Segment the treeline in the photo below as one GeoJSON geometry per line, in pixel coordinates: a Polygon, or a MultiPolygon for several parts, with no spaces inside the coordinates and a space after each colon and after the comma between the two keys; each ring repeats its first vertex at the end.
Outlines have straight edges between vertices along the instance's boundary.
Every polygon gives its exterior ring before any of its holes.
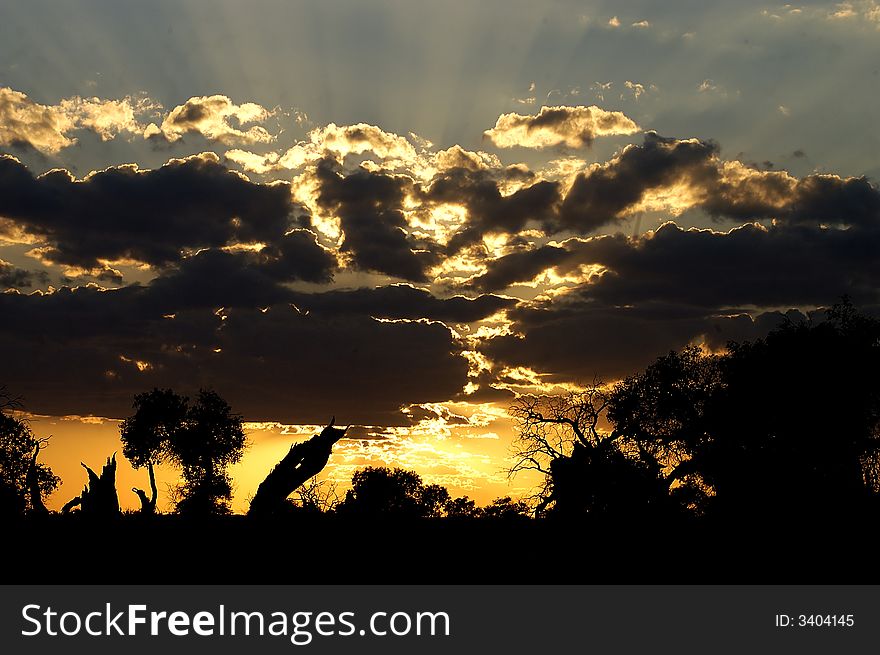
{"type": "MultiPolygon", "coordinates": [[[[123,453],[135,469],[147,469],[150,491],[132,488],[140,501],[140,515],[157,514],[157,491],[154,467],[165,462],[180,469],[182,481],[173,491],[173,513],[193,518],[231,514],[232,485],[227,466],[239,461],[248,445],[240,416],[215,392],[203,389],[194,401],[166,389],[156,389],[134,397],[134,414],[122,422],[120,429],[123,453]]],[[[417,519],[421,518],[520,519],[530,516],[529,505],[504,496],[483,507],[466,496],[453,498],[445,487],[434,484],[426,485],[417,473],[398,468],[368,467],[354,472],[350,488],[340,497],[335,483],[315,477],[328,462],[332,445],[346,432],[331,425],[305,443],[294,444],[286,457],[271,471],[252,500],[250,514],[273,517],[324,514],[350,518],[372,518],[417,519]]],[[[4,393],[0,407],[0,514],[21,516],[49,514],[43,500],[58,487],[60,480],[37,456],[45,442],[34,435],[25,421],[13,415],[19,404],[4,393]]],[[[109,519],[121,514],[116,481],[116,458],[112,455],[98,473],[84,464],[88,480],[81,493],[64,504],[61,514],[76,513],[89,518],[109,519]]]]}

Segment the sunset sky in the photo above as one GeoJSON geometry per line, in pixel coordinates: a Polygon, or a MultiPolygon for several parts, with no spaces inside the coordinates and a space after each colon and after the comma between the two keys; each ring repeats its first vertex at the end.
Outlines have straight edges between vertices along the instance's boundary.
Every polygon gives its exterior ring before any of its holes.
{"type": "MultiPolygon", "coordinates": [[[[213,388],[247,421],[251,447],[233,471],[237,511],[292,442],[312,434],[332,417],[352,429],[335,450],[326,476],[344,482],[361,466],[400,466],[484,503],[500,495],[526,495],[535,479],[506,477],[513,426],[504,411],[519,393],[559,393],[599,379],[610,382],[636,371],[661,353],[693,343],[717,352],[730,340],[758,338],[790,312],[806,315],[847,295],[872,312],[880,290],[880,4],[722,2],[368,1],[312,2],[192,0],[159,2],[0,0],[0,293],[0,383],[23,401],[37,436],[53,436],[43,458],[65,482],[49,501],[55,509],[78,493],[86,479],[80,461],[97,468],[119,445],[117,421],[131,413],[132,395],[159,386],[193,396],[200,387],[213,388]]],[[[138,504],[128,486],[146,486],[146,474],[121,463],[119,489],[125,507],[138,504]]],[[[174,471],[162,470],[161,482],[174,484],[174,471]]]]}

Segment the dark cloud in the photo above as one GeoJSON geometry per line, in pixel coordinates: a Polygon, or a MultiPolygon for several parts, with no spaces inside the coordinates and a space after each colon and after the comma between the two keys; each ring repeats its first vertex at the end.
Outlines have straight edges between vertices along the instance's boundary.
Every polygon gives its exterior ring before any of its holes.
{"type": "MultiPolygon", "coordinates": [[[[791,224],[872,226],[880,223],[880,192],[865,178],[843,178],[832,175],[812,175],[799,179],[784,171],[764,170],[736,161],[722,161],[718,144],[709,140],[667,138],[649,131],[640,145],[628,145],[607,163],[594,165],[578,175],[563,195],[557,182],[541,180],[506,196],[502,195],[498,171],[455,168],[440,172],[421,195],[424,202],[464,204],[468,210],[468,218],[446,246],[450,254],[475,244],[487,233],[516,234],[527,227],[540,228],[548,235],[563,233],[588,235],[646,209],[682,211],[697,208],[717,219],[748,221],[773,219],[791,224]]],[[[504,264],[526,266],[533,258],[522,256],[504,264]]]]}
{"type": "MultiPolygon", "coordinates": [[[[212,154],[177,160],[150,172],[120,165],[78,180],[58,169],[36,178],[15,158],[0,157],[0,215],[10,240],[43,240],[36,251],[45,259],[90,270],[99,279],[122,282],[107,261],[134,260],[157,268],[154,280],[109,291],[92,286],[30,294],[0,293],[0,332],[7,349],[2,380],[26,397],[32,412],[125,416],[133,394],[157,385],[191,392],[201,386],[213,386],[250,419],[316,423],[335,413],[341,421],[380,426],[405,421],[399,408],[444,401],[505,402],[511,393],[498,376],[503,367],[532,367],[550,381],[589,381],[597,374],[610,380],[634,372],[665,351],[696,342],[720,349],[728,339],[755,339],[784,318],[775,308],[827,306],[846,293],[860,303],[879,303],[880,195],[867,179],[815,174],[802,178],[720,159],[718,145],[708,141],[667,139],[649,132],[642,144],[628,146],[606,163],[593,165],[576,177],[567,192],[521,167],[472,165],[444,168],[424,187],[415,177],[363,168],[349,173],[338,161],[322,160],[304,174],[317,183],[316,207],[339,220],[343,238],[338,253],[322,247],[287,183],[255,184],[223,167],[212,154]],[[343,261],[354,268],[428,286],[442,257],[469,248],[470,264],[484,259],[486,270],[458,287],[478,297],[443,297],[409,284],[307,293],[299,282],[329,284],[343,261]],[[678,210],[696,208],[717,219],[753,221],[727,231],[684,229],[670,222],[645,236],[584,236],[653,205],[678,210]],[[474,349],[447,326],[478,321],[507,311],[512,333],[484,339],[479,347],[498,367],[469,376],[464,350],[474,349]],[[465,206],[468,217],[445,246],[410,229],[405,210],[425,213],[444,203],[465,206]],[[529,302],[491,294],[550,270],[569,277],[577,287],[529,302]],[[508,234],[507,255],[491,259],[477,247],[485,234],[508,234]],[[558,233],[582,236],[547,244],[547,237],[558,233]]],[[[0,263],[0,286],[25,287],[39,275],[0,263]]],[[[190,122],[204,119],[195,108],[180,117],[190,122]]]]}
{"type": "Polygon", "coordinates": [[[722,308],[747,306],[770,307],[785,305],[798,306],[831,303],[845,294],[860,302],[876,302],[880,285],[880,267],[874,254],[880,250],[880,229],[832,228],[779,224],[766,227],[751,223],[725,232],[702,229],[685,229],[668,222],[654,232],[637,238],[614,235],[595,237],[589,240],[571,239],[558,246],[545,246],[519,252],[488,262],[486,273],[472,280],[471,286],[486,291],[499,291],[517,282],[527,281],[551,267],[561,274],[571,273],[581,265],[600,265],[607,270],[591,277],[579,290],[583,295],[609,304],[624,305],[654,301],[722,308]]]}
{"type": "Polygon", "coordinates": [[[406,420],[397,409],[410,404],[445,401],[459,393],[467,382],[468,365],[456,336],[443,324],[473,322],[514,306],[517,300],[495,296],[437,298],[428,291],[405,285],[314,293],[296,292],[279,283],[275,270],[257,252],[208,250],[182,261],[148,284],[105,290],[97,286],[63,287],[51,293],[0,293],[0,335],[5,345],[3,379],[27,399],[30,411],[52,414],[95,414],[118,418],[129,413],[132,394],[158,385],[192,391],[201,386],[214,386],[251,420],[316,422],[335,412],[342,420],[372,424],[395,424],[406,420]]]}
{"type": "Polygon", "coordinates": [[[427,270],[438,262],[438,247],[433,241],[416,239],[408,234],[408,226],[402,210],[407,187],[412,182],[407,178],[362,170],[346,175],[340,174],[338,164],[331,160],[323,160],[317,164],[316,175],[320,185],[318,202],[321,207],[339,218],[345,236],[340,251],[350,253],[353,266],[358,269],[382,273],[409,281],[423,282],[428,280],[427,270]]]}
{"type": "Polygon", "coordinates": [[[784,171],[766,171],[735,161],[720,160],[718,144],[709,141],[671,139],[648,132],[643,144],[626,146],[615,158],[576,177],[562,204],[556,229],[585,234],[614,223],[638,210],[648,194],[653,191],[671,192],[679,209],[696,207],[719,219],[746,220],[777,219],[784,222],[823,225],[877,225],[880,220],[880,192],[865,178],[844,178],[834,175],[812,175],[799,179],[784,171]]]}
{"type": "MultiPolygon", "coordinates": [[[[446,248],[451,254],[477,242],[487,233],[515,233],[521,231],[531,222],[540,225],[545,225],[554,218],[560,197],[559,183],[543,180],[522,188],[507,196],[502,195],[497,177],[490,172],[463,168],[454,168],[438,173],[422,196],[427,202],[462,204],[468,208],[468,220],[450,240],[446,248]]],[[[521,176],[522,172],[515,168],[504,170],[512,175],[521,176]]]]}
{"type": "Polygon", "coordinates": [[[233,243],[274,242],[289,229],[294,208],[287,183],[255,184],[222,166],[214,155],[203,155],[181,160],[173,160],[158,169],[142,171],[131,165],[109,168],[77,182],[67,171],[54,170],[36,178],[19,161],[0,155],[0,215],[13,220],[26,232],[48,242],[42,256],[52,261],[91,269],[102,268],[99,259],[112,260],[131,259],[160,267],[178,261],[182,250],[222,246],[233,243]]]}
{"type": "Polygon", "coordinates": [[[880,252],[880,229],[866,230],[777,225],[765,228],[751,223],[725,232],[681,228],[669,222],[650,237],[632,240],[621,237],[602,237],[572,246],[572,257],[581,261],[605,265],[609,270],[583,288],[583,293],[604,302],[623,305],[651,301],[671,302],[718,308],[748,306],[766,307],[831,304],[847,293],[859,302],[876,302],[880,285],[880,268],[875,253],[880,252]]]}
{"type": "Polygon", "coordinates": [[[19,268],[8,262],[0,260],[0,290],[15,288],[31,287],[36,283],[47,283],[48,277],[46,273],[41,271],[40,272],[30,271],[19,268]]]}
{"type": "Polygon", "coordinates": [[[173,313],[177,311],[196,308],[215,309],[223,307],[263,307],[287,300],[290,292],[257,265],[258,255],[254,253],[231,253],[223,251],[209,250],[187,259],[143,288],[138,301],[142,308],[147,309],[154,315],[173,313]]]}
{"type": "Polygon", "coordinates": [[[559,213],[557,228],[585,234],[618,220],[641,201],[647,191],[672,186],[684,181],[693,186],[707,187],[717,179],[718,173],[713,161],[720,150],[716,143],[693,140],[684,141],[662,137],[652,132],[645,134],[644,144],[627,146],[612,160],[577,176],[566,194],[559,213]]]}
{"type": "Polygon", "coordinates": [[[451,332],[443,324],[424,322],[383,322],[364,316],[329,318],[302,315],[288,308],[273,308],[264,314],[258,311],[232,313],[219,332],[220,357],[208,358],[204,373],[217,386],[228,386],[242,397],[237,404],[251,415],[285,421],[314,422],[335,412],[340,421],[379,424],[393,424],[403,419],[397,413],[401,405],[446,400],[466,384],[467,364],[451,332]]]}
{"type": "Polygon", "coordinates": [[[283,304],[261,309],[234,308],[218,314],[208,309],[178,311],[173,318],[150,315],[142,299],[145,289],[129,287],[115,291],[100,291],[93,288],[65,289],[49,295],[0,294],[0,312],[12,319],[0,325],[5,348],[3,377],[26,399],[29,411],[56,415],[92,413],[117,418],[129,414],[132,394],[157,386],[169,386],[191,392],[204,385],[215,388],[249,419],[307,423],[323,421],[334,412],[341,421],[371,424],[397,424],[406,420],[397,413],[402,405],[445,401],[459,391],[467,381],[467,363],[453,334],[442,323],[423,321],[380,321],[364,315],[321,316],[316,312],[307,315],[283,304]]]}
{"type": "Polygon", "coordinates": [[[244,250],[240,251],[206,250],[185,259],[153,280],[142,290],[140,302],[157,314],[172,313],[180,308],[263,307],[279,302],[289,302],[296,296],[282,283],[297,280],[316,282],[329,282],[337,265],[335,256],[318,245],[313,233],[303,230],[297,230],[279,239],[276,244],[257,251],[244,250]]]}
{"type": "Polygon", "coordinates": [[[513,310],[514,328],[518,334],[492,338],[484,344],[483,351],[498,364],[513,367],[527,367],[545,374],[544,381],[589,383],[596,377],[609,381],[622,378],[643,368],[659,355],[696,342],[703,342],[719,348],[730,340],[760,337],[782,320],[782,315],[775,313],[753,319],[746,312],[717,314],[697,309],[660,303],[645,303],[638,307],[615,307],[574,297],[554,303],[537,303],[513,310]]]}
{"type": "Polygon", "coordinates": [[[481,295],[473,299],[457,296],[446,299],[437,298],[428,291],[401,284],[372,288],[365,288],[354,290],[342,290],[311,294],[291,294],[294,303],[300,308],[326,315],[362,314],[379,318],[402,319],[415,319],[424,318],[451,323],[468,323],[481,320],[498,312],[513,307],[518,300],[491,295],[481,295]]]}
{"type": "Polygon", "coordinates": [[[339,266],[334,254],[318,245],[314,234],[307,230],[295,230],[269,244],[256,255],[257,265],[270,276],[281,281],[292,281],[299,280],[318,283],[332,281],[332,272],[339,266]]]}
{"type": "Polygon", "coordinates": [[[803,223],[832,225],[836,224],[865,227],[880,227],[880,191],[865,178],[842,178],[835,175],[811,175],[800,180],[781,217],[795,223],[803,223]]]}
{"type": "Polygon", "coordinates": [[[571,258],[571,253],[562,247],[547,245],[532,249],[518,251],[487,262],[487,272],[467,282],[468,287],[483,291],[495,291],[502,290],[517,282],[529,281],[544,271],[554,267],[571,258]]]}

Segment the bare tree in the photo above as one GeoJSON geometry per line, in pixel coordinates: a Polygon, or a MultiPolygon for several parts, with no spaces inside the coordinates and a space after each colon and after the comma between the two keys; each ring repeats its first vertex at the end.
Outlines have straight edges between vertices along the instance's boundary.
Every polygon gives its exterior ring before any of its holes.
{"type": "Polygon", "coordinates": [[[536,505],[536,515],[540,515],[554,502],[553,477],[551,469],[553,462],[570,457],[577,445],[592,450],[601,448],[617,436],[608,431],[605,414],[609,400],[609,393],[599,380],[582,391],[574,391],[561,395],[521,395],[507,411],[517,425],[517,434],[512,445],[512,453],[516,461],[508,473],[510,478],[522,471],[535,471],[543,475],[542,487],[529,499],[536,505]]]}
{"type": "Polygon", "coordinates": [[[342,499],[338,492],[338,485],[335,481],[328,479],[321,479],[313,477],[294,491],[293,502],[303,509],[316,512],[327,513],[332,511],[338,506],[342,499]]]}

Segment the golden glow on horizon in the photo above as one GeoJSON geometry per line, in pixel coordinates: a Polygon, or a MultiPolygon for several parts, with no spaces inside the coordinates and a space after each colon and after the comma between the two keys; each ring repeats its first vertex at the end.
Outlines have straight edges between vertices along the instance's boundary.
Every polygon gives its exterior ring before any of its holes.
{"type": "MultiPolygon", "coordinates": [[[[343,495],[354,471],[365,466],[399,467],[414,470],[428,483],[446,485],[453,496],[468,495],[482,505],[503,495],[526,496],[538,483],[537,477],[519,476],[511,482],[507,478],[507,469],[510,465],[508,447],[513,435],[513,427],[505,408],[491,403],[427,403],[419,407],[432,415],[407,426],[365,428],[369,438],[348,438],[338,442],[328,465],[319,477],[334,481],[343,495]]],[[[56,417],[25,414],[36,436],[51,436],[48,447],[39,456],[62,480],[62,486],[48,500],[48,507],[56,510],[80,492],[87,479],[79,461],[95,469],[115,452],[118,460],[117,489],[122,509],[134,510],[139,507],[138,498],[129,490],[133,487],[146,488],[146,470],[134,470],[121,453],[119,421],[91,416],[56,417]]],[[[241,462],[231,467],[234,491],[232,506],[235,512],[246,512],[250,499],[265,476],[281,459],[293,443],[309,438],[324,426],[314,425],[288,425],[275,422],[246,422],[249,445],[241,462]]],[[[157,469],[160,510],[170,511],[170,490],[180,481],[176,470],[164,464],[157,469]]]]}

